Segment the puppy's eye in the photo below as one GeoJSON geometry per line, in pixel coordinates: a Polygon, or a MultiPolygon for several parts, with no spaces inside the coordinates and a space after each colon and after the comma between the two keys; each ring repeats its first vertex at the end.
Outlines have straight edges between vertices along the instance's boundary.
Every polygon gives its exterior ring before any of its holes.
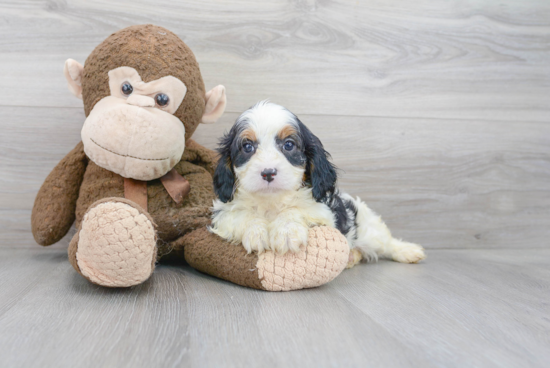
{"type": "Polygon", "coordinates": [[[155,96],[155,101],[157,105],[162,107],[166,106],[169,102],[169,98],[166,94],[160,93],[155,96]]]}
{"type": "Polygon", "coordinates": [[[122,93],[127,96],[131,94],[133,92],[133,88],[131,84],[127,82],[126,82],[122,84],[121,89],[122,93]]]}
{"type": "Polygon", "coordinates": [[[247,142],[243,144],[243,151],[246,153],[250,153],[254,150],[254,146],[251,143],[247,142]]]}
{"type": "Polygon", "coordinates": [[[284,149],[288,151],[292,151],[293,150],[295,146],[294,142],[290,141],[286,141],[284,144],[284,149]]]}

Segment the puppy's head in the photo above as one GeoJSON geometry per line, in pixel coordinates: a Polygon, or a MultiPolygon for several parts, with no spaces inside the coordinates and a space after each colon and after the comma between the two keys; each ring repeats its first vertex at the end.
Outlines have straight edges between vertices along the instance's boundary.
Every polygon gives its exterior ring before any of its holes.
{"type": "Polygon", "coordinates": [[[293,114],[282,106],[262,101],[243,113],[228,133],[221,139],[219,148],[220,158],[214,177],[214,189],[221,202],[230,202],[236,189],[248,192],[268,194],[297,189],[303,186],[311,187],[314,198],[318,201],[327,201],[334,192],[337,178],[335,167],[328,161],[329,156],[319,139],[293,114]]]}

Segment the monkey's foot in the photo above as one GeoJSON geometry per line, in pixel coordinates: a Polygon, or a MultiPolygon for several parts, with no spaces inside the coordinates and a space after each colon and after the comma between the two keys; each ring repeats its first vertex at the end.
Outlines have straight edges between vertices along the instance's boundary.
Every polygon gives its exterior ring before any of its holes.
{"type": "Polygon", "coordinates": [[[142,209],[131,201],[121,198],[108,198],[96,202],[91,205],[84,217],[79,231],[72,240],[69,249],[69,257],[75,269],[94,284],[110,287],[128,287],[140,284],[147,280],[153,272],[157,254],[155,225],[151,217],[142,209]]]}
{"type": "Polygon", "coordinates": [[[233,245],[213,234],[208,232],[206,228],[199,229],[187,235],[179,242],[178,247],[183,247],[186,261],[193,267],[208,274],[245,286],[268,291],[285,291],[317,287],[329,282],[338,276],[348,264],[349,256],[349,247],[345,237],[336,229],[327,227],[316,227],[309,229],[308,246],[302,246],[298,252],[288,252],[282,255],[271,251],[267,251],[260,254],[254,253],[248,254],[242,245],[233,245]]]}

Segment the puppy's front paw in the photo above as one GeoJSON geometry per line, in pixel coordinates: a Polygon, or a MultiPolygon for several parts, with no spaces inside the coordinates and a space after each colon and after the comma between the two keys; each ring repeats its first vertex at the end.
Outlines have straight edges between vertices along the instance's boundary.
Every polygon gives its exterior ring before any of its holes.
{"type": "Polygon", "coordinates": [[[404,242],[400,242],[400,246],[393,252],[392,256],[393,260],[398,262],[405,263],[416,263],[426,258],[424,248],[419,245],[412,243],[404,242]]]}
{"type": "Polygon", "coordinates": [[[249,254],[253,251],[258,251],[256,252],[261,253],[269,248],[269,236],[267,228],[264,226],[259,224],[255,224],[247,228],[243,235],[242,244],[249,254]]]}
{"type": "Polygon", "coordinates": [[[269,231],[270,241],[270,248],[274,251],[283,254],[290,250],[293,252],[298,252],[302,244],[307,246],[307,243],[309,228],[297,222],[288,222],[284,223],[276,223],[271,226],[269,231]]]}

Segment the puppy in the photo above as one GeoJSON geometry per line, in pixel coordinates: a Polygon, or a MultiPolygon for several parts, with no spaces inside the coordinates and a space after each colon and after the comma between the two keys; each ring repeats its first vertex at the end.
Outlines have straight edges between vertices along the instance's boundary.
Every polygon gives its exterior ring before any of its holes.
{"type": "Polygon", "coordinates": [[[214,175],[214,189],[218,198],[214,201],[211,231],[234,244],[242,243],[247,252],[271,250],[282,253],[299,250],[302,244],[307,244],[309,228],[316,225],[336,227],[346,237],[351,248],[350,261],[355,265],[360,259],[373,260],[383,257],[406,263],[414,263],[426,258],[422,246],[395,239],[381,219],[361,200],[336,189],[337,173],[319,139],[292,113],[283,107],[263,100],[243,113],[228,133],[221,139],[218,151],[221,156],[214,175]]]}

